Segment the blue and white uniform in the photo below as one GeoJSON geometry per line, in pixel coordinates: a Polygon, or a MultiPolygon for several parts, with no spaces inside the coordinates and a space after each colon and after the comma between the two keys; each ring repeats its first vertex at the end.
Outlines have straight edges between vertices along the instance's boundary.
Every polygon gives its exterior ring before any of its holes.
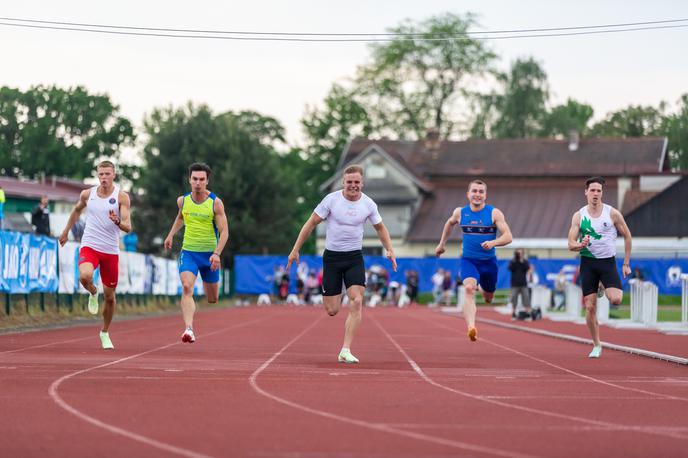
{"type": "Polygon", "coordinates": [[[477,212],[472,210],[470,206],[462,207],[460,213],[460,225],[463,235],[463,253],[460,261],[461,279],[474,278],[485,292],[491,293],[496,290],[497,277],[498,271],[497,260],[494,247],[489,250],[482,249],[481,244],[486,241],[496,240],[497,234],[497,228],[492,218],[493,206],[485,205],[483,209],[477,212]]]}

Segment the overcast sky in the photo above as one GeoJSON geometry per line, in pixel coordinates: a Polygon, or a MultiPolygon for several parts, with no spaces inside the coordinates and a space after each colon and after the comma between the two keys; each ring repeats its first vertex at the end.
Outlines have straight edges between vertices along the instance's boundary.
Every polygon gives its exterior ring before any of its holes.
{"type": "MultiPolygon", "coordinates": [[[[320,103],[333,83],[354,75],[356,66],[365,63],[369,56],[368,46],[361,43],[290,43],[138,37],[19,28],[0,25],[0,85],[26,89],[33,85],[85,86],[91,92],[106,92],[137,127],[154,107],[183,104],[189,101],[208,104],[216,112],[251,109],[277,118],[286,128],[291,143],[302,141],[299,122],[306,106],[320,103]]],[[[481,30],[494,30],[577,26],[688,18],[688,1],[586,1],[394,0],[330,2],[326,0],[166,1],[121,0],[114,2],[71,0],[3,2],[0,11],[2,17],[133,26],[276,32],[379,33],[405,19],[419,21],[445,12],[478,14],[481,30]]],[[[661,100],[672,102],[688,90],[688,62],[686,58],[687,28],[553,38],[528,38],[490,42],[504,70],[518,57],[534,56],[546,70],[555,102],[571,97],[594,106],[597,120],[606,113],[633,104],[657,105],[661,100]]]]}

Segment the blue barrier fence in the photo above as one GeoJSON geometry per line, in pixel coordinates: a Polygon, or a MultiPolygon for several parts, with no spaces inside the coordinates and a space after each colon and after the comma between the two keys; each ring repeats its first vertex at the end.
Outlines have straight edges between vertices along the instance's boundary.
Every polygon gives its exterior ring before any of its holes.
{"type": "Polygon", "coordinates": [[[6,231],[0,231],[0,279],[0,291],[15,294],[38,292],[56,292],[59,286],[57,257],[58,251],[57,240],[49,237],[6,231]]]}
{"type": "MultiPolygon", "coordinates": [[[[235,292],[245,294],[274,293],[273,278],[278,267],[286,265],[286,256],[266,256],[236,255],[235,260],[235,292]]],[[[397,272],[391,272],[391,264],[387,258],[380,256],[364,256],[366,268],[378,265],[390,271],[390,281],[405,282],[405,271],[414,270],[419,273],[420,291],[432,291],[431,276],[440,268],[451,271],[454,278],[458,272],[459,266],[458,258],[397,258],[398,267],[397,272]]],[[[657,284],[660,294],[681,294],[681,273],[688,273],[688,259],[683,258],[677,259],[647,258],[632,261],[632,268],[640,268],[645,279],[657,284]]],[[[577,259],[530,259],[540,283],[551,288],[558,273],[563,270],[570,282],[574,278],[579,262],[577,259]]],[[[510,283],[509,260],[498,260],[499,276],[497,288],[509,288],[510,283]]],[[[320,270],[323,259],[319,256],[302,255],[299,260],[305,265],[302,269],[320,270]]],[[[297,267],[292,265],[289,275],[291,292],[295,291],[297,267]]],[[[622,257],[616,260],[621,273],[622,257]]],[[[622,279],[625,289],[628,279],[622,279]]]]}

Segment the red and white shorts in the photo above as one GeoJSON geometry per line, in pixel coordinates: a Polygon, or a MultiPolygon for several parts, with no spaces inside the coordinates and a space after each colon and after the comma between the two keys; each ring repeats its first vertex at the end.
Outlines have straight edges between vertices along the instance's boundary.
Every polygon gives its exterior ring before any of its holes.
{"type": "Polygon", "coordinates": [[[118,254],[113,254],[101,253],[89,247],[80,247],[78,264],[88,263],[92,264],[94,269],[98,268],[100,265],[100,273],[103,284],[105,287],[116,288],[118,281],[118,254]]]}

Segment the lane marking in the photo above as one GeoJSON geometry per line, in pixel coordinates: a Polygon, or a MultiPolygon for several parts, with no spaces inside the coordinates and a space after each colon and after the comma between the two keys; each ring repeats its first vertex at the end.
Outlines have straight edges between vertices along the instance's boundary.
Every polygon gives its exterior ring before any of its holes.
{"type": "MultiPolygon", "coordinates": [[[[181,345],[181,342],[177,341],[176,342],[151,349],[143,352],[95,366],[70,373],[54,381],[50,386],[48,392],[51,398],[57,405],[78,418],[84,421],[107,431],[161,450],[187,457],[194,458],[208,458],[211,456],[203,454],[154,439],[148,437],[113,425],[100,420],[83,412],[67,403],[59,394],[59,388],[62,383],[79,375],[134,359],[144,355],[169,348],[176,345],[181,345]]],[[[269,316],[237,324],[215,331],[198,336],[205,337],[266,320],[274,316],[269,316]]]]}
{"type": "Polygon", "coordinates": [[[530,413],[538,415],[551,417],[611,428],[623,431],[633,431],[659,435],[680,439],[688,439],[686,435],[665,431],[660,427],[627,426],[608,422],[554,412],[512,404],[494,399],[485,397],[481,395],[476,395],[447,386],[437,382],[426,374],[422,369],[406,352],[398,343],[384,328],[371,313],[370,318],[381,331],[405,358],[409,364],[418,375],[429,384],[446,391],[476,400],[530,413]]]}
{"type": "MultiPolygon", "coordinates": [[[[592,345],[592,340],[571,335],[533,328],[529,328],[486,318],[477,318],[477,322],[482,322],[509,329],[512,329],[571,341],[592,345]]],[[[602,346],[605,348],[666,361],[688,366],[688,358],[656,352],[639,348],[610,343],[602,342],[602,346]]]]}
{"type": "Polygon", "coordinates": [[[271,393],[260,387],[257,381],[258,376],[278,357],[323,319],[322,315],[293,338],[267,360],[248,378],[253,389],[260,394],[286,406],[315,415],[333,420],[358,426],[364,428],[397,435],[418,440],[470,451],[513,458],[534,457],[530,455],[457,441],[401,429],[382,423],[374,423],[340,415],[306,406],[286,399],[271,393]]]}

